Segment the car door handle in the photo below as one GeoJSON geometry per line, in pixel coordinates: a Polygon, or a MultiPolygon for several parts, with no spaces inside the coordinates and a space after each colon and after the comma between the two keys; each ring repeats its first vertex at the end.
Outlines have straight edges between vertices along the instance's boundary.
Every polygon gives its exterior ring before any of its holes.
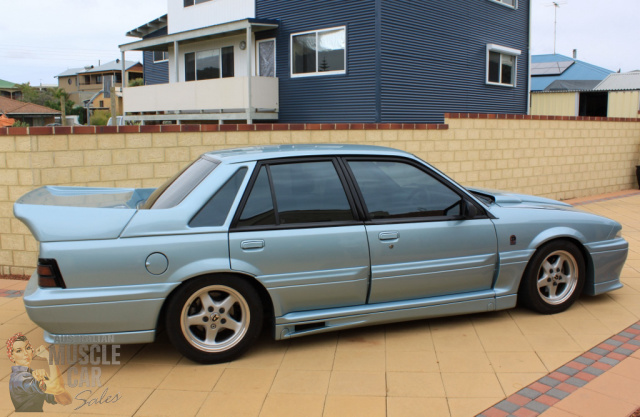
{"type": "Polygon", "coordinates": [[[379,240],[384,241],[391,240],[395,240],[399,238],[399,233],[396,231],[393,231],[389,232],[383,232],[379,233],[379,240]]]}
{"type": "Polygon", "coordinates": [[[241,241],[241,248],[245,250],[253,249],[257,249],[264,248],[265,244],[266,243],[262,240],[249,240],[245,241],[241,241]]]}

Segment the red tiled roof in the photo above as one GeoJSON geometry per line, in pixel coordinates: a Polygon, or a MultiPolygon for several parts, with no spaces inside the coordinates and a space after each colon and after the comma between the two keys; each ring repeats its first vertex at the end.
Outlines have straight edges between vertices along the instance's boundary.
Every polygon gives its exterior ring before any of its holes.
{"type": "Polygon", "coordinates": [[[13,115],[30,114],[40,114],[57,115],[61,113],[59,110],[55,110],[47,107],[31,103],[28,103],[3,97],[0,97],[0,110],[9,116],[13,115]]]}

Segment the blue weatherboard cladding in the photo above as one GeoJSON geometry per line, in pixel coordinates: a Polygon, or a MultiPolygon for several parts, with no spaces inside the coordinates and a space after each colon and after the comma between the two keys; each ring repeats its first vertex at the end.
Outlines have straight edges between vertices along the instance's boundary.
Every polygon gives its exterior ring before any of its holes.
{"type": "MultiPolygon", "coordinates": [[[[168,62],[162,62],[154,63],[154,55],[152,51],[144,51],[143,53],[144,75],[145,85],[150,85],[168,83],[169,79],[169,71],[168,62]]],[[[146,39],[167,35],[167,26],[144,37],[146,39]]]]}
{"type": "Polygon", "coordinates": [[[528,66],[528,2],[520,0],[517,10],[486,0],[427,1],[401,0],[386,1],[382,0],[381,53],[381,91],[382,121],[387,122],[419,121],[442,122],[444,112],[505,113],[526,113],[528,66]],[[517,59],[517,88],[486,85],[486,44],[496,44],[520,50],[522,54],[517,59]]]}
{"type": "Polygon", "coordinates": [[[279,19],[281,23],[277,35],[277,75],[280,80],[280,122],[386,122],[441,123],[446,112],[525,113],[527,100],[528,56],[528,29],[529,0],[520,0],[518,10],[487,0],[288,0],[256,0],[256,14],[258,18],[279,19]],[[290,78],[290,33],[327,28],[346,25],[347,35],[347,75],[340,75],[290,78]],[[518,58],[517,88],[486,85],[486,45],[490,43],[520,50],[522,54],[518,58]]]}
{"type": "Polygon", "coordinates": [[[375,28],[375,1],[367,0],[256,0],[256,14],[258,18],[280,19],[280,26],[276,36],[276,75],[279,79],[280,90],[279,95],[280,106],[279,121],[287,123],[296,122],[376,122],[376,105],[375,28]],[[294,78],[290,78],[290,37],[291,33],[335,27],[346,26],[347,42],[347,73],[343,75],[314,76],[294,78]]]}

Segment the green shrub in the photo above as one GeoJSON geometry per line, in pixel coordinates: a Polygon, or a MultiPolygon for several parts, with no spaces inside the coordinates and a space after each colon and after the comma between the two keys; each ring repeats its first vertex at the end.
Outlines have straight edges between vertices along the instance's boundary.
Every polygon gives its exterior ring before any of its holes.
{"type": "Polygon", "coordinates": [[[109,111],[103,110],[96,110],[90,118],[90,125],[93,125],[102,126],[106,125],[108,120],[111,116],[109,111]]]}
{"type": "Polygon", "coordinates": [[[144,79],[142,78],[138,78],[130,80],[128,86],[130,87],[143,86],[144,84],[144,79]]]}

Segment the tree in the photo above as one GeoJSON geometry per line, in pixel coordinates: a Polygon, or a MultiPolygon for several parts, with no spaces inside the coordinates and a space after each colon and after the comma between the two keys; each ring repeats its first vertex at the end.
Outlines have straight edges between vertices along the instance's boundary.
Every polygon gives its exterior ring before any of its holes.
{"type": "Polygon", "coordinates": [[[60,110],[64,115],[78,115],[80,124],[84,124],[85,120],[85,111],[81,106],[76,106],[73,101],[68,99],[69,95],[66,91],[60,88],[50,88],[38,89],[30,86],[30,83],[19,84],[19,88],[22,93],[23,98],[22,101],[36,104],[48,107],[56,110],[60,110]],[[64,111],[61,107],[62,102],[64,102],[64,111]]]}
{"type": "Polygon", "coordinates": [[[330,66],[327,61],[325,56],[319,66],[320,71],[328,71],[330,66]]]}
{"type": "Polygon", "coordinates": [[[41,89],[37,89],[30,86],[30,83],[26,83],[22,84],[19,84],[18,88],[19,88],[22,94],[22,101],[36,104],[44,106],[47,106],[46,102],[50,102],[55,100],[55,95],[47,88],[41,89]]]}
{"type": "MultiPolygon", "coordinates": [[[[60,88],[52,88],[53,96],[59,99],[59,108],[61,111],[61,122],[62,126],[66,126],[67,105],[66,104],[70,95],[64,90],[60,88]]],[[[70,102],[69,110],[71,110],[73,106],[73,102],[70,102]]]]}

